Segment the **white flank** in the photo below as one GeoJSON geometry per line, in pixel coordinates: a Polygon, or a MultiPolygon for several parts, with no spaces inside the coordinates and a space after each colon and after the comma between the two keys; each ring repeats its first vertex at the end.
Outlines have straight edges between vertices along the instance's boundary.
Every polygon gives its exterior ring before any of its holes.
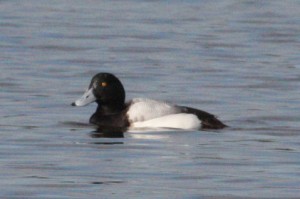
{"type": "Polygon", "coordinates": [[[180,112],[179,108],[171,104],[150,99],[137,98],[133,99],[132,99],[130,107],[127,113],[129,121],[132,123],[145,121],[160,117],[178,113],[180,112]]]}
{"type": "Polygon", "coordinates": [[[174,114],[152,119],[146,121],[136,122],[132,123],[130,127],[133,128],[168,128],[187,129],[200,129],[201,123],[199,119],[198,119],[196,115],[183,113],[178,113],[180,114],[174,114]]]}

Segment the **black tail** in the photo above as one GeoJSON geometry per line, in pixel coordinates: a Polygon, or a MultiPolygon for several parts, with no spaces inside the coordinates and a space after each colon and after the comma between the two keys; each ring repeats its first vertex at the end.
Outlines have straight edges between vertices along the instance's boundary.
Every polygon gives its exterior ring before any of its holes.
{"type": "Polygon", "coordinates": [[[187,113],[195,114],[201,121],[202,127],[204,129],[221,129],[227,127],[226,125],[219,120],[213,115],[204,111],[188,107],[182,107],[181,106],[182,112],[187,113]]]}
{"type": "Polygon", "coordinates": [[[216,118],[214,116],[213,118],[209,118],[209,119],[202,120],[202,128],[207,129],[222,129],[228,126],[226,126],[226,125],[216,118]]]}

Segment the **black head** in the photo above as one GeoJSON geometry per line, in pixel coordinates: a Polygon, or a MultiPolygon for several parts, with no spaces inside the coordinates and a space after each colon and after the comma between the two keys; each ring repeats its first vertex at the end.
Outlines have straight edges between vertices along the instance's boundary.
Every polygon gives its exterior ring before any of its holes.
{"type": "Polygon", "coordinates": [[[89,89],[93,87],[93,94],[94,94],[96,98],[96,102],[101,105],[107,105],[112,104],[116,105],[120,104],[124,104],[125,100],[125,91],[123,86],[119,79],[112,74],[108,73],[99,73],[93,77],[90,84],[89,89]]]}
{"type": "Polygon", "coordinates": [[[81,98],[72,103],[73,106],[84,106],[88,104],[93,102],[97,102],[99,106],[98,108],[101,107],[110,109],[112,111],[116,111],[121,109],[124,107],[125,99],[125,92],[124,88],[122,84],[118,78],[112,74],[108,73],[99,73],[93,77],[89,86],[87,90],[81,98]]]}

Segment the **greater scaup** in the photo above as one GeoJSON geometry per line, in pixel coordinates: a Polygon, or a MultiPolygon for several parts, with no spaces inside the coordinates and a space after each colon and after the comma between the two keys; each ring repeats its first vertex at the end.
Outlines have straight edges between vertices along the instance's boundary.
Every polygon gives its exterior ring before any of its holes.
{"type": "Polygon", "coordinates": [[[136,98],[125,103],[125,91],[123,85],[117,77],[109,73],[99,73],[93,77],[88,88],[81,98],[72,103],[72,106],[84,106],[96,101],[98,105],[97,109],[90,119],[90,123],[95,124],[99,127],[118,128],[126,129],[131,128],[167,128],[190,129],[199,129],[203,128],[214,129],[221,129],[227,127],[213,115],[204,111],[188,107],[175,105],[168,103],[150,99],[136,98]]]}

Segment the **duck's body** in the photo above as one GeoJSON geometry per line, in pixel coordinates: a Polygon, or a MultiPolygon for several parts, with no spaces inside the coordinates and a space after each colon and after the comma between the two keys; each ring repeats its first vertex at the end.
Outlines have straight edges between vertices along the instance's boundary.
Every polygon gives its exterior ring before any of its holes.
{"type": "Polygon", "coordinates": [[[83,106],[95,101],[98,103],[98,107],[95,113],[90,117],[90,122],[100,127],[120,128],[124,129],[131,128],[165,128],[188,129],[199,129],[203,128],[218,129],[227,127],[213,115],[204,111],[192,108],[170,104],[170,103],[163,102],[150,99],[137,98],[133,99],[126,103],[125,102],[125,91],[120,81],[114,75],[107,73],[100,73],[94,76],[88,89],[84,95],[78,100],[71,104],[74,106],[83,106]]]}

